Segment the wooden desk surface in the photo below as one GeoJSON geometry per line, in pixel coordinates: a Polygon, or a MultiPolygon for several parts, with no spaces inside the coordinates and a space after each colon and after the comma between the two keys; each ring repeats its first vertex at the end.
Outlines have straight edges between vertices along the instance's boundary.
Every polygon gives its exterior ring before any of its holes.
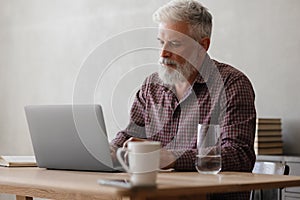
{"type": "Polygon", "coordinates": [[[124,173],[110,173],[88,172],[50,170],[38,168],[8,168],[0,167],[0,193],[4,193],[15,194],[21,196],[39,197],[43,198],[60,199],[120,199],[130,197],[133,199],[141,199],[161,197],[163,200],[166,196],[173,197],[178,196],[193,195],[217,192],[229,192],[265,188],[272,188],[296,186],[300,186],[300,176],[265,175],[253,174],[249,173],[229,172],[223,172],[217,175],[202,175],[196,172],[180,172],[158,173],[158,184],[156,189],[133,190],[107,186],[101,186],[97,184],[97,180],[101,178],[108,178],[112,179],[121,178],[128,178],[128,175],[124,173]]]}

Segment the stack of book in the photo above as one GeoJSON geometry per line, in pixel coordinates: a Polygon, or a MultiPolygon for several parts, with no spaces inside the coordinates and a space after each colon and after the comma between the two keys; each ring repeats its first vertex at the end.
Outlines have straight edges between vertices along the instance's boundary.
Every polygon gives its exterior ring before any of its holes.
{"type": "Polygon", "coordinates": [[[30,167],[37,166],[35,156],[0,156],[0,166],[11,167],[30,167]]]}
{"type": "Polygon", "coordinates": [[[283,152],[282,130],[281,127],[281,119],[279,118],[258,118],[256,121],[256,130],[255,141],[254,145],[256,154],[269,155],[271,155],[276,154],[274,155],[282,154],[283,152]]]}

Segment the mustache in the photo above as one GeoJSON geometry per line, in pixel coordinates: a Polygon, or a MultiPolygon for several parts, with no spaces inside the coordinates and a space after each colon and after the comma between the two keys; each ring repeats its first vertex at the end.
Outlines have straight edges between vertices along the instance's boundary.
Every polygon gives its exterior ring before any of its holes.
{"type": "Polygon", "coordinates": [[[181,65],[177,62],[171,59],[167,58],[160,57],[159,62],[162,66],[162,64],[167,65],[176,65],[176,67],[180,66],[181,65]]]}

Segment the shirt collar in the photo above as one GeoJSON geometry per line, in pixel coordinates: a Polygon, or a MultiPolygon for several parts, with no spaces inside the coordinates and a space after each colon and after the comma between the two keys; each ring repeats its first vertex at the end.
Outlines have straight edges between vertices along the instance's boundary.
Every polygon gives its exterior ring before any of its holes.
{"type": "Polygon", "coordinates": [[[194,83],[198,83],[202,84],[207,82],[211,76],[215,71],[217,68],[214,60],[211,59],[207,53],[206,55],[199,70],[199,73],[196,78],[194,82],[194,83]]]}

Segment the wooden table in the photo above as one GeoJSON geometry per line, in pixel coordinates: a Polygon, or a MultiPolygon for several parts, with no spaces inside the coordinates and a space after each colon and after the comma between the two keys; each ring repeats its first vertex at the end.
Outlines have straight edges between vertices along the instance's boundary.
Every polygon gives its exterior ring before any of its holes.
{"type": "Polygon", "coordinates": [[[54,199],[68,199],[73,200],[86,199],[93,200],[116,199],[174,199],[196,195],[201,196],[205,199],[205,194],[208,193],[246,191],[246,190],[284,187],[296,186],[300,186],[300,176],[267,175],[233,172],[224,172],[217,175],[202,175],[196,172],[178,172],[158,173],[157,188],[153,189],[145,189],[133,190],[107,186],[101,186],[97,184],[97,180],[101,178],[108,178],[112,179],[119,178],[128,178],[128,175],[124,173],[109,173],[89,172],[69,171],[49,170],[38,168],[10,168],[0,167],[0,193],[14,194],[17,195],[17,200],[30,200],[35,197],[54,199]]]}

